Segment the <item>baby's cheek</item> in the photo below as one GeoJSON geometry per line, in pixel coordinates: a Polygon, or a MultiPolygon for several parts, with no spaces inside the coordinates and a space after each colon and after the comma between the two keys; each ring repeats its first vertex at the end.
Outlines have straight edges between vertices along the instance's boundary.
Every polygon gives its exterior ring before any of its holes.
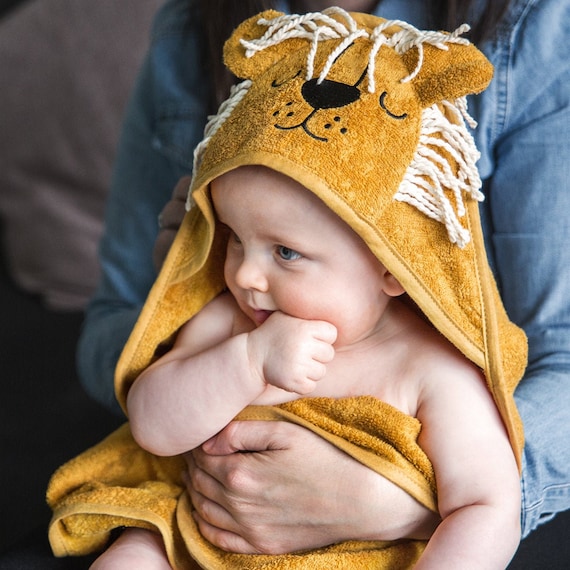
{"type": "Polygon", "coordinates": [[[337,327],[336,322],[340,315],[333,297],[329,295],[325,287],[315,287],[312,291],[307,288],[303,290],[296,289],[284,297],[280,306],[282,311],[292,316],[306,320],[316,320],[329,322],[337,327]]]}

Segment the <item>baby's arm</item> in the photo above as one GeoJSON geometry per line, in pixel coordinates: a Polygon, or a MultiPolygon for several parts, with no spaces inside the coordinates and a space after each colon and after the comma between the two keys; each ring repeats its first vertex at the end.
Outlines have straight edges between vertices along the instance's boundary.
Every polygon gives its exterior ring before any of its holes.
{"type": "MultiPolygon", "coordinates": [[[[245,407],[263,394],[271,383],[281,388],[302,394],[312,390],[315,382],[324,376],[324,364],[334,357],[332,345],[331,324],[314,321],[305,321],[274,312],[258,329],[243,315],[230,294],[221,294],[183,326],[171,351],[145,370],[137,379],[129,391],[127,403],[133,436],[142,447],[158,455],[173,455],[193,449],[217,433],[245,407]]],[[[285,394],[281,401],[288,399],[285,394]]]]}
{"type": "Polygon", "coordinates": [[[501,418],[479,372],[461,363],[457,358],[452,358],[451,367],[444,372],[445,377],[430,380],[423,389],[418,416],[423,425],[419,442],[434,465],[438,494],[438,505],[442,521],[430,540],[415,570],[442,569],[504,569],[514,554],[520,541],[520,481],[515,459],[501,418]]]}

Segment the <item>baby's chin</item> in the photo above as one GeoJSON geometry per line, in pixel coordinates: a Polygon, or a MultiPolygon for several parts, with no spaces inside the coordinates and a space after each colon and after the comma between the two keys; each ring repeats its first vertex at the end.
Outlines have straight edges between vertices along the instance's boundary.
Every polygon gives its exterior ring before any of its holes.
{"type": "Polygon", "coordinates": [[[376,329],[363,331],[347,331],[338,326],[337,327],[337,338],[333,346],[334,346],[336,352],[345,352],[353,350],[366,350],[366,349],[376,345],[379,340],[378,332],[376,329]]]}

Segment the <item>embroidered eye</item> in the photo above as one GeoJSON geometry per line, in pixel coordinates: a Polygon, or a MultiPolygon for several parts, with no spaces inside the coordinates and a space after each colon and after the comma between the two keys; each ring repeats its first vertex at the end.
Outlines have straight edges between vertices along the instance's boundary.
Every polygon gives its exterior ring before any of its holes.
{"type": "Polygon", "coordinates": [[[277,253],[282,260],[287,261],[293,261],[302,258],[302,255],[294,250],[289,248],[285,246],[279,245],[281,246],[277,246],[277,253]]]}
{"type": "Polygon", "coordinates": [[[271,86],[275,88],[279,87],[290,81],[291,81],[296,78],[301,74],[302,70],[300,68],[295,74],[290,77],[281,78],[279,79],[275,79],[272,81],[271,86]]]}
{"type": "Polygon", "coordinates": [[[379,103],[382,109],[391,117],[395,119],[400,120],[404,119],[407,117],[407,113],[404,113],[400,115],[397,115],[391,112],[386,106],[386,105],[385,101],[387,96],[387,92],[385,91],[380,95],[379,102],[379,103]]]}

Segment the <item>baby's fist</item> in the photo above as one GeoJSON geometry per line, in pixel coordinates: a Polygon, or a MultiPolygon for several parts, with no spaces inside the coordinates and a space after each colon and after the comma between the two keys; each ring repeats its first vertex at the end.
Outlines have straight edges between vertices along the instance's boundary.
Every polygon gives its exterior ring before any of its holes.
{"type": "Polygon", "coordinates": [[[304,395],[311,393],[316,388],[316,383],[326,375],[326,364],[333,360],[335,353],[334,346],[337,336],[337,331],[335,326],[325,321],[312,321],[300,319],[276,312],[255,332],[264,335],[267,344],[264,350],[262,373],[264,378],[267,383],[288,391],[304,395]]]}

